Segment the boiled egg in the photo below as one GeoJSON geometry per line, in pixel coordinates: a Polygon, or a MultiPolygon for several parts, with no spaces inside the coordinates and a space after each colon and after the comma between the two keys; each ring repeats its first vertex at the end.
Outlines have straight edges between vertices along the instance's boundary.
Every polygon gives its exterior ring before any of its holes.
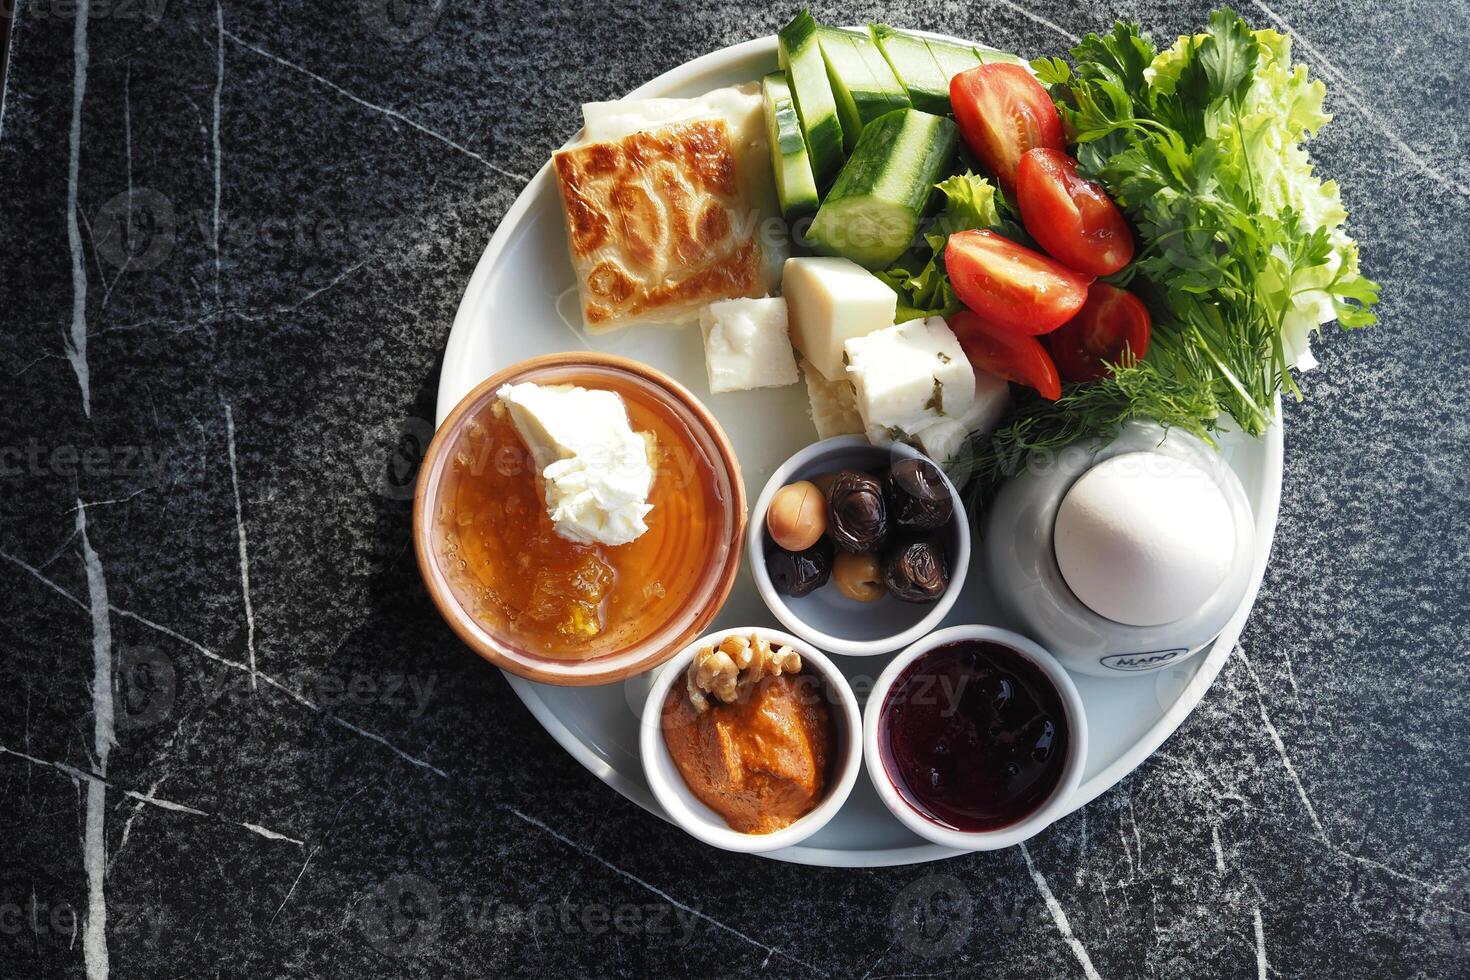
{"type": "Polygon", "coordinates": [[[1236,536],[1232,512],[1220,487],[1208,473],[1191,462],[1157,452],[1134,452],[1111,457],[1084,473],[1066,493],[1058,509],[1054,531],[1054,550],[1063,577],[1076,598],[1098,615],[1129,626],[1154,626],[1172,623],[1197,611],[1221,586],[1232,566],[1236,536]]]}

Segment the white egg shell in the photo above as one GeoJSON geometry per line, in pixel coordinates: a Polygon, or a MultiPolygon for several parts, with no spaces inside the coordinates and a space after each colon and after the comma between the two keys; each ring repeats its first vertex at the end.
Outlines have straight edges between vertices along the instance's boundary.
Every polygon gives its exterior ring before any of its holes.
{"type": "Polygon", "coordinates": [[[1074,483],[1058,507],[1053,546],[1065,582],[1081,602],[1103,617],[1129,626],[1155,626],[1174,622],[1196,611],[1220,587],[1231,567],[1235,538],[1234,520],[1222,491],[1208,473],[1191,463],[1158,453],[1136,452],[1112,457],[1092,468],[1074,483]]]}

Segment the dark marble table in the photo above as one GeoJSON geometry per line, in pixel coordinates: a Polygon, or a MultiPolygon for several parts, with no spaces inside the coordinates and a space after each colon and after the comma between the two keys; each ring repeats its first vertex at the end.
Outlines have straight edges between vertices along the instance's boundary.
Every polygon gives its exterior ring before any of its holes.
{"type": "MultiPolygon", "coordinates": [[[[0,393],[0,977],[664,975],[1095,977],[1445,977],[1470,975],[1470,725],[1469,334],[1462,323],[1470,186],[1466,4],[1247,3],[1243,13],[1260,26],[1290,27],[1338,117],[1313,147],[1322,169],[1341,181],[1368,272],[1386,284],[1378,329],[1321,343],[1304,404],[1287,406],[1287,466],[1275,555],[1240,647],[1191,719],[1135,774],[1029,846],[926,866],[867,871],[816,870],[712,852],[621,798],[557,747],[495,672],[462,649],[425,601],[411,555],[405,479],[432,412],[441,349],[469,271],[525,180],[576,127],[579,102],[613,96],[708,49],[772,31],[790,10],[742,1],[671,15],[651,5],[452,2],[445,10],[376,0],[280,5],[253,0],[12,0],[16,23],[0,123],[0,393]]],[[[823,7],[820,18],[930,26],[1038,55],[1123,13],[1170,37],[1203,24],[1206,3],[990,2],[823,7]]]]}

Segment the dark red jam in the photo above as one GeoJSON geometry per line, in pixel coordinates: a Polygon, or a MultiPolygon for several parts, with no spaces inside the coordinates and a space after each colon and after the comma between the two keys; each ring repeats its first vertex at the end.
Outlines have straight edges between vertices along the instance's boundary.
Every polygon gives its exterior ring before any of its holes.
{"type": "Polygon", "coordinates": [[[880,717],[880,753],[886,773],[901,795],[922,815],[940,825],[966,832],[999,830],[1025,819],[1043,805],[1061,780],[1069,741],[1068,724],[1059,691],[1040,669],[1008,647],[984,641],[962,641],[941,646],[920,657],[899,676],[887,695],[880,717]]]}

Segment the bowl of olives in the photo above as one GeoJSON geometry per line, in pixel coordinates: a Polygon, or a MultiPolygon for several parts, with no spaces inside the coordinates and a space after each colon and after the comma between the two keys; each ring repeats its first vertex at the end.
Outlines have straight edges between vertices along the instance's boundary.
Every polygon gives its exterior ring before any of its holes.
{"type": "Polygon", "coordinates": [[[920,452],[902,444],[878,448],[860,437],[844,436],[818,442],[801,450],[775,471],[755,504],[748,530],[748,555],[757,589],[769,609],[786,628],[823,651],[856,656],[888,653],[906,646],[938,627],[959,596],[970,561],[970,528],[958,492],[939,467],[920,452]]]}

